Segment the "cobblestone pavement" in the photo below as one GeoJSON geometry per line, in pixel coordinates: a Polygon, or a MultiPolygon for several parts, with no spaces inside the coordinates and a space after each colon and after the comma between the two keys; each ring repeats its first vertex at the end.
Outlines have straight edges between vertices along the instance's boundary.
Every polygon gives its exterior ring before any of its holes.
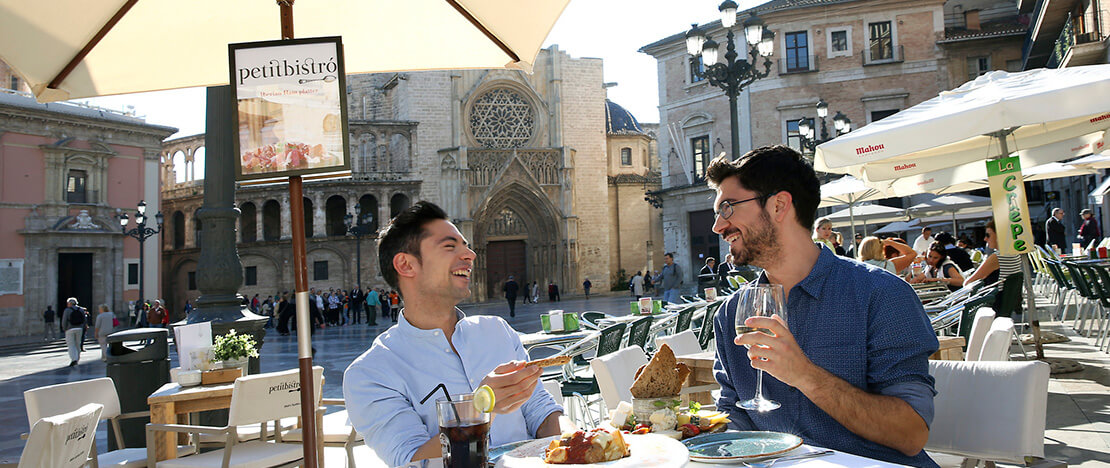
{"type": "MultiPolygon", "coordinates": [[[[1097,351],[1091,340],[1074,334],[1069,327],[1050,322],[1043,325],[1045,329],[1067,334],[1073,341],[1045,346],[1047,356],[1074,359],[1087,366],[1083,372],[1053,376],[1050,382],[1045,440],[1046,457],[1067,462],[1069,466],[1094,467],[1110,467],[1110,355],[1097,351]]],[[[15,463],[24,445],[18,435],[29,431],[21,392],[41,386],[105,376],[106,367],[99,359],[99,350],[95,344],[87,344],[78,366],[70,368],[63,343],[56,341],[49,343],[4,344],[0,349],[0,411],[9,416],[0,431],[0,463],[15,463]]],[[[324,397],[341,397],[342,373],[350,362],[367,349],[374,338],[392,324],[379,320],[379,326],[355,325],[327,328],[316,333],[313,342],[318,351],[314,363],[325,368],[324,397]]],[[[520,332],[534,332],[540,329],[538,314],[556,308],[577,312],[595,310],[617,315],[627,315],[629,298],[626,294],[610,293],[587,300],[575,296],[559,303],[517,304],[516,317],[508,318],[508,306],[502,301],[463,306],[467,314],[488,314],[502,316],[520,332]]],[[[296,364],[296,336],[279,336],[270,329],[263,347],[261,365],[264,372],[294,368],[296,364]]],[[[97,438],[101,450],[106,450],[106,433],[102,424],[97,438]]],[[[1012,349],[1014,359],[1021,359],[1019,348],[1012,349]]],[[[176,366],[176,358],[171,358],[171,364],[176,366]]]]}

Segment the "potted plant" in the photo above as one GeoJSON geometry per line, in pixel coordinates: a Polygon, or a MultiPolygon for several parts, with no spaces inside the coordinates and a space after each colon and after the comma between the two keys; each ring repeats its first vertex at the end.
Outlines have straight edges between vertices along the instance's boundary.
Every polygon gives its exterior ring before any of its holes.
{"type": "Polygon", "coordinates": [[[243,369],[245,375],[247,366],[250,357],[258,357],[258,353],[256,347],[256,342],[252,336],[247,334],[238,335],[233,328],[225,335],[214,337],[213,355],[213,359],[223,362],[223,368],[233,368],[238,367],[243,369]]]}

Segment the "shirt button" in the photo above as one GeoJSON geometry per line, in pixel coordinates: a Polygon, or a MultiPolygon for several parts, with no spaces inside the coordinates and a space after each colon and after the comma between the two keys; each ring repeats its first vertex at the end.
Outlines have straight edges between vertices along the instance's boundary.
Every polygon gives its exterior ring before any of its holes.
{"type": "Polygon", "coordinates": [[[448,353],[452,352],[449,350],[451,349],[446,349],[445,347],[445,352],[448,353]]]}
{"type": "Polygon", "coordinates": [[[440,334],[438,330],[436,331],[434,331],[433,334],[435,336],[439,336],[439,334],[440,334]]]}

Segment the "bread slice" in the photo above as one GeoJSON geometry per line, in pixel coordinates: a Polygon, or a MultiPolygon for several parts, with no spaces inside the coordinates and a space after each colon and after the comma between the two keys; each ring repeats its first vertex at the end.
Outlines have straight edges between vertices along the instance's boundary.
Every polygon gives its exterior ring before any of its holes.
{"type": "Polygon", "coordinates": [[[546,367],[560,365],[564,365],[570,362],[572,357],[563,355],[565,356],[557,356],[526,362],[524,366],[528,366],[535,365],[541,367],[541,368],[546,367]]]}
{"type": "Polygon", "coordinates": [[[679,374],[676,368],[677,361],[673,352],[667,344],[663,344],[635,379],[630,391],[635,398],[657,398],[677,395],[681,387],[682,381],[678,379],[679,374]]]}

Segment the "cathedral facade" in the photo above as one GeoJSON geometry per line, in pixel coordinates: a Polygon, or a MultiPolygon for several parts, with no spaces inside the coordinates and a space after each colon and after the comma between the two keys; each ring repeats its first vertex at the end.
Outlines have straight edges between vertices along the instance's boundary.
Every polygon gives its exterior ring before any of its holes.
{"type": "MultiPolygon", "coordinates": [[[[304,191],[309,280],[312,287],[352,289],[360,277],[363,288],[386,286],[378,270],[375,233],[359,239],[349,235],[344,215],[366,219],[375,232],[402,209],[421,199],[443,206],[478,254],[472,281],[475,301],[501,297],[501,286],[510,274],[518,283],[556,283],[564,293],[579,291],[585,278],[590,278],[596,290],[618,280],[618,270],[657,263],[644,248],[662,244],[661,213],[644,200],[644,193],[660,186],[653,137],[625,111],[614,131],[608,120],[612,107],[607,103],[600,59],[573,58],[556,47],[542,50],[531,75],[513,70],[460,70],[350,75],[347,81],[350,148],[353,175],[350,179],[306,182],[304,191]],[[611,199],[618,192],[624,198],[615,211],[611,199]]],[[[204,234],[195,214],[202,201],[202,176],[196,169],[204,142],[200,135],[166,142],[163,148],[163,203],[168,232],[163,236],[164,288],[173,310],[180,312],[186,300],[194,299],[198,238],[204,234]]],[[[238,244],[245,271],[244,296],[265,296],[293,289],[288,193],[285,186],[238,186],[235,197],[241,212],[238,244]]]]}

